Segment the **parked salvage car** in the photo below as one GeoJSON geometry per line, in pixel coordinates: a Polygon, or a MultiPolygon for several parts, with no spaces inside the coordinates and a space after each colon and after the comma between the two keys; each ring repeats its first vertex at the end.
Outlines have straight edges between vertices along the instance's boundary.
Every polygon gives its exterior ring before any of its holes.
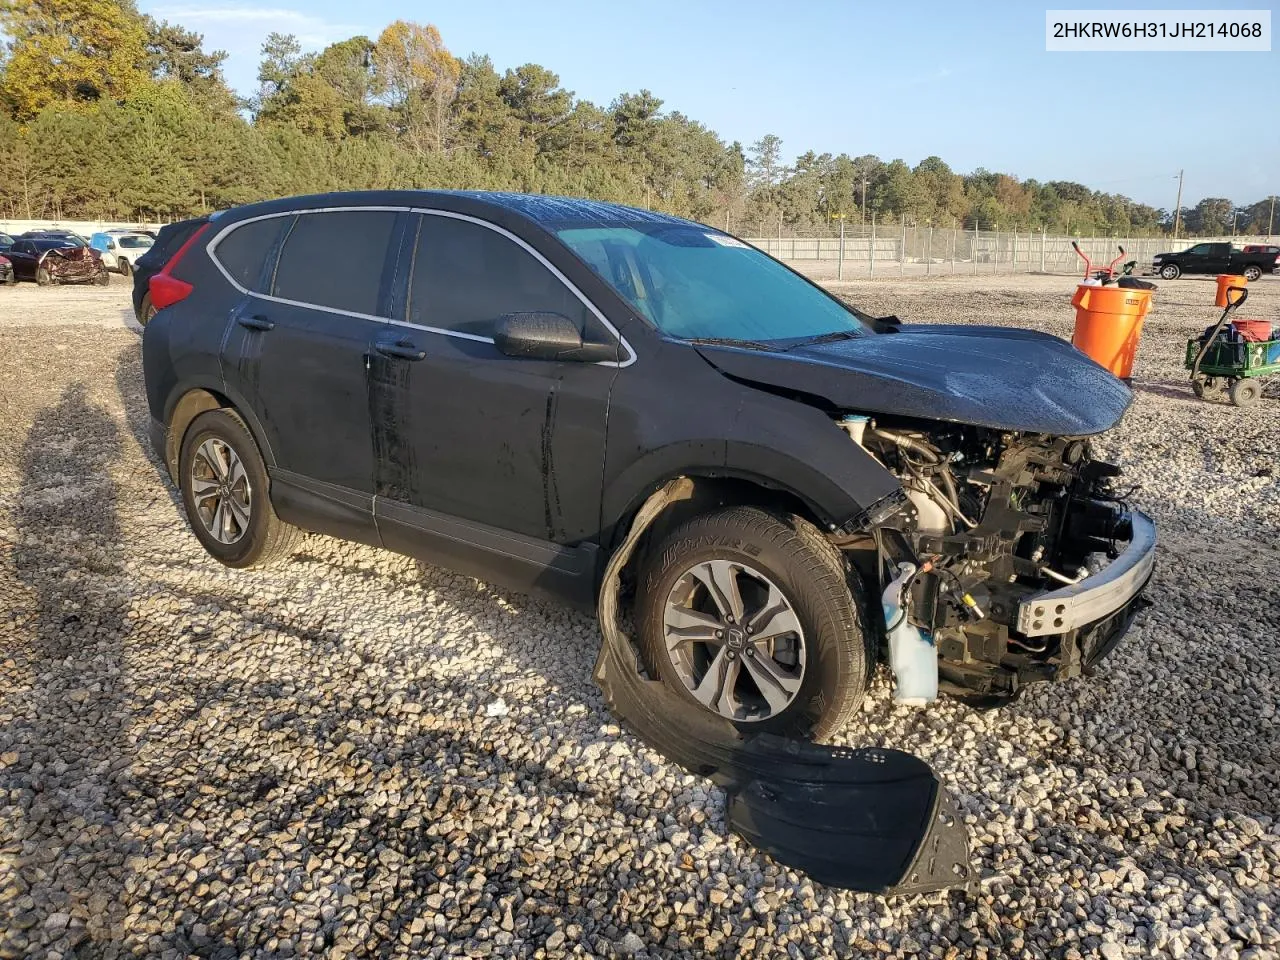
{"type": "Polygon", "coordinates": [[[1010,697],[1029,682],[1078,676],[1112,649],[1138,613],[1154,562],[1155,526],[1112,487],[1119,468],[1096,457],[1089,438],[1115,427],[1132,400],[1128,387],[1059,338],[1027,330],[904,323],[861,313],[735,236],[686,220],[605,203],[510,194],[386,191],[290,198],[237,208],[202,226],[148,285],[155,309],[142,344],[153,443],[181,494],[194,535],[212,556],[234,568],[286,557],[303,529],[385,547],[505,586],[595,608],[607,563],[647,497],[679,477],[689,489],[652,519],[621,575],[630,594],[645,670],[691,704],[748,730],[827,738],[856,710],[884,641],[879,598],[892,584],[903,616],[932,645],[944,693],[1010,697]]]}
{"type": "Polygon", "coordinates": [[[54,283],[94,283],[105,285],[109,283],[109,274],[98,253],[88,247],[65,238],[43,238],[33,239],[19,238],[6,255],[13,265],[15,279],[33,280],[42,285],[54,283]]]}
{"type": "Polygon", "coordinates": [[[89,245],[100,253],[109,270],[121,273],[126,278],[131,276],[136,262],[154,243],[153,238],[145,234],[128,231],[106,231],[93,234],[89,245]]]}
{"type": "Polygon", "coordinates": [[[16,283],[16,279],[11,262],[6,256],[0,253],[0,284],[11,284],[16,283]]]}
{"type": "Polygon", "coordinates": [[[198,229],[217,214],[167,224],[161,227],[152,245],[137,258],[133,266],[133,282],[132,299],[135,316],[142,325],[146,324],[155,311],[151,303],[149,291],[149,281],[198,229]]]}

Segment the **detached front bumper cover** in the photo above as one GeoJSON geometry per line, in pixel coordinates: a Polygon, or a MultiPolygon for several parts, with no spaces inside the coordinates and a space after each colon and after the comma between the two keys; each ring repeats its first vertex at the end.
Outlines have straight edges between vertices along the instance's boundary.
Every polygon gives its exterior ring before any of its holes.
{"type": "Polygon", "coordinates": [[[1125,550],[1103,570],[1076,584],[1033,594],[1019,604],[1016,630],[1028,637],[1060,634],[1086,627],[1111,615],[1127,605],[1144,589],[1154,570],[1157,536],[1154,522],[1142,512],[1132,511],[1132,536],[1125,550]]]}
{"type": "Polygon", "coordinates": [[[693,773],[709,778],[727,792],[726,815],[730,829],[774,858],[829,885],[882,894],[908,894],[973,885],[967,833],[946,790],[925,762],[899,750],[872,748],[844,750],[770,735],[742,736],[732,724],[684,702],[660,682],[643,677],[634,647],[618,623],[618,579],[640,535],[665,505],[688,496],[691,486],[687,480],[674,480],[652,496],[638,514],[625,541],[611,559],[600,590],[599,617],[604,639],[594,673],[610,707],[644,742],[693,773]]]}

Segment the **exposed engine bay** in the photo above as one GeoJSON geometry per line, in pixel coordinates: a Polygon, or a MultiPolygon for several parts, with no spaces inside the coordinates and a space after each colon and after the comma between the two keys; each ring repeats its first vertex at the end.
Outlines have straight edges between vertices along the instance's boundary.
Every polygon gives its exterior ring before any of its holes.
{"type": "Polygon", "coordinates": [[[1135,517],[1145,538],[1151,521],[1130,510],[1125,498],[1133,491],[1116,491],[1119,468],[1094,457],[1088,438],[1047,436],[971,426],[852,415],[837,421],[844,431],[902,482],[907,502],[866,534],[838,539],[869,583],[886,589],[904,569],[899,603],[909,622],[937,648],[939,691],[981,697],[1011,697],[1027,682],[1077,676],[1114,646],[1143,602],[1140,592],[1150,574],[1154,542],[1134,545],[1134,557],[1115,563],[1135,540],[1135,517]],[[1104,580],[1122,580],[1093,591],[1104,580]]]}

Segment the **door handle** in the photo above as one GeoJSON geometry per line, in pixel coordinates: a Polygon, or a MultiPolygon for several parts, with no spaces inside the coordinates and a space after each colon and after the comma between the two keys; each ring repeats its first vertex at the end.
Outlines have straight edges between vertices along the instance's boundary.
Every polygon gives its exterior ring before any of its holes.
{"type": "Polygon", "coordinates": [[[375,342],[375,347],[378,352],[384,355],[412,361],[422,360],[426,355],[425,351],[418,348],[413,342],[406,338],[402,338],[398,340],[380,340],[375,342]]]}
{"type": "Polygon", "coordinates": [[[268,331],[274,328],[274,322],[261,315],[237,316],[237,322],[244,327],[255,330],[264,331],[268,331]]]}

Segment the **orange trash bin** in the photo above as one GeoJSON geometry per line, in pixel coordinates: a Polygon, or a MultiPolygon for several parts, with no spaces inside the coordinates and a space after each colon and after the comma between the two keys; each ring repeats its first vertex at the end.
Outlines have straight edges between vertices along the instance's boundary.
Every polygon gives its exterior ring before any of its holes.
{"type": "Polygon", "coordinates": [[[1227,297],[1227,291],[1229,287],[1245,287],[1247,283],[1247,278],[1240,275],[1218,275],[1216,279],[1217,283],[1215,305],[1220,308],[1226,308],[1229,304],[1227,297]]]}
{"type": "Polygon", "coordinates": [[[1144,319],[1150,308],[1152,290],[1080,284],[1071,301],[1077,312],[1072,342],[1075,347],[1121,379],[1130,380],[1144,319]]]}

